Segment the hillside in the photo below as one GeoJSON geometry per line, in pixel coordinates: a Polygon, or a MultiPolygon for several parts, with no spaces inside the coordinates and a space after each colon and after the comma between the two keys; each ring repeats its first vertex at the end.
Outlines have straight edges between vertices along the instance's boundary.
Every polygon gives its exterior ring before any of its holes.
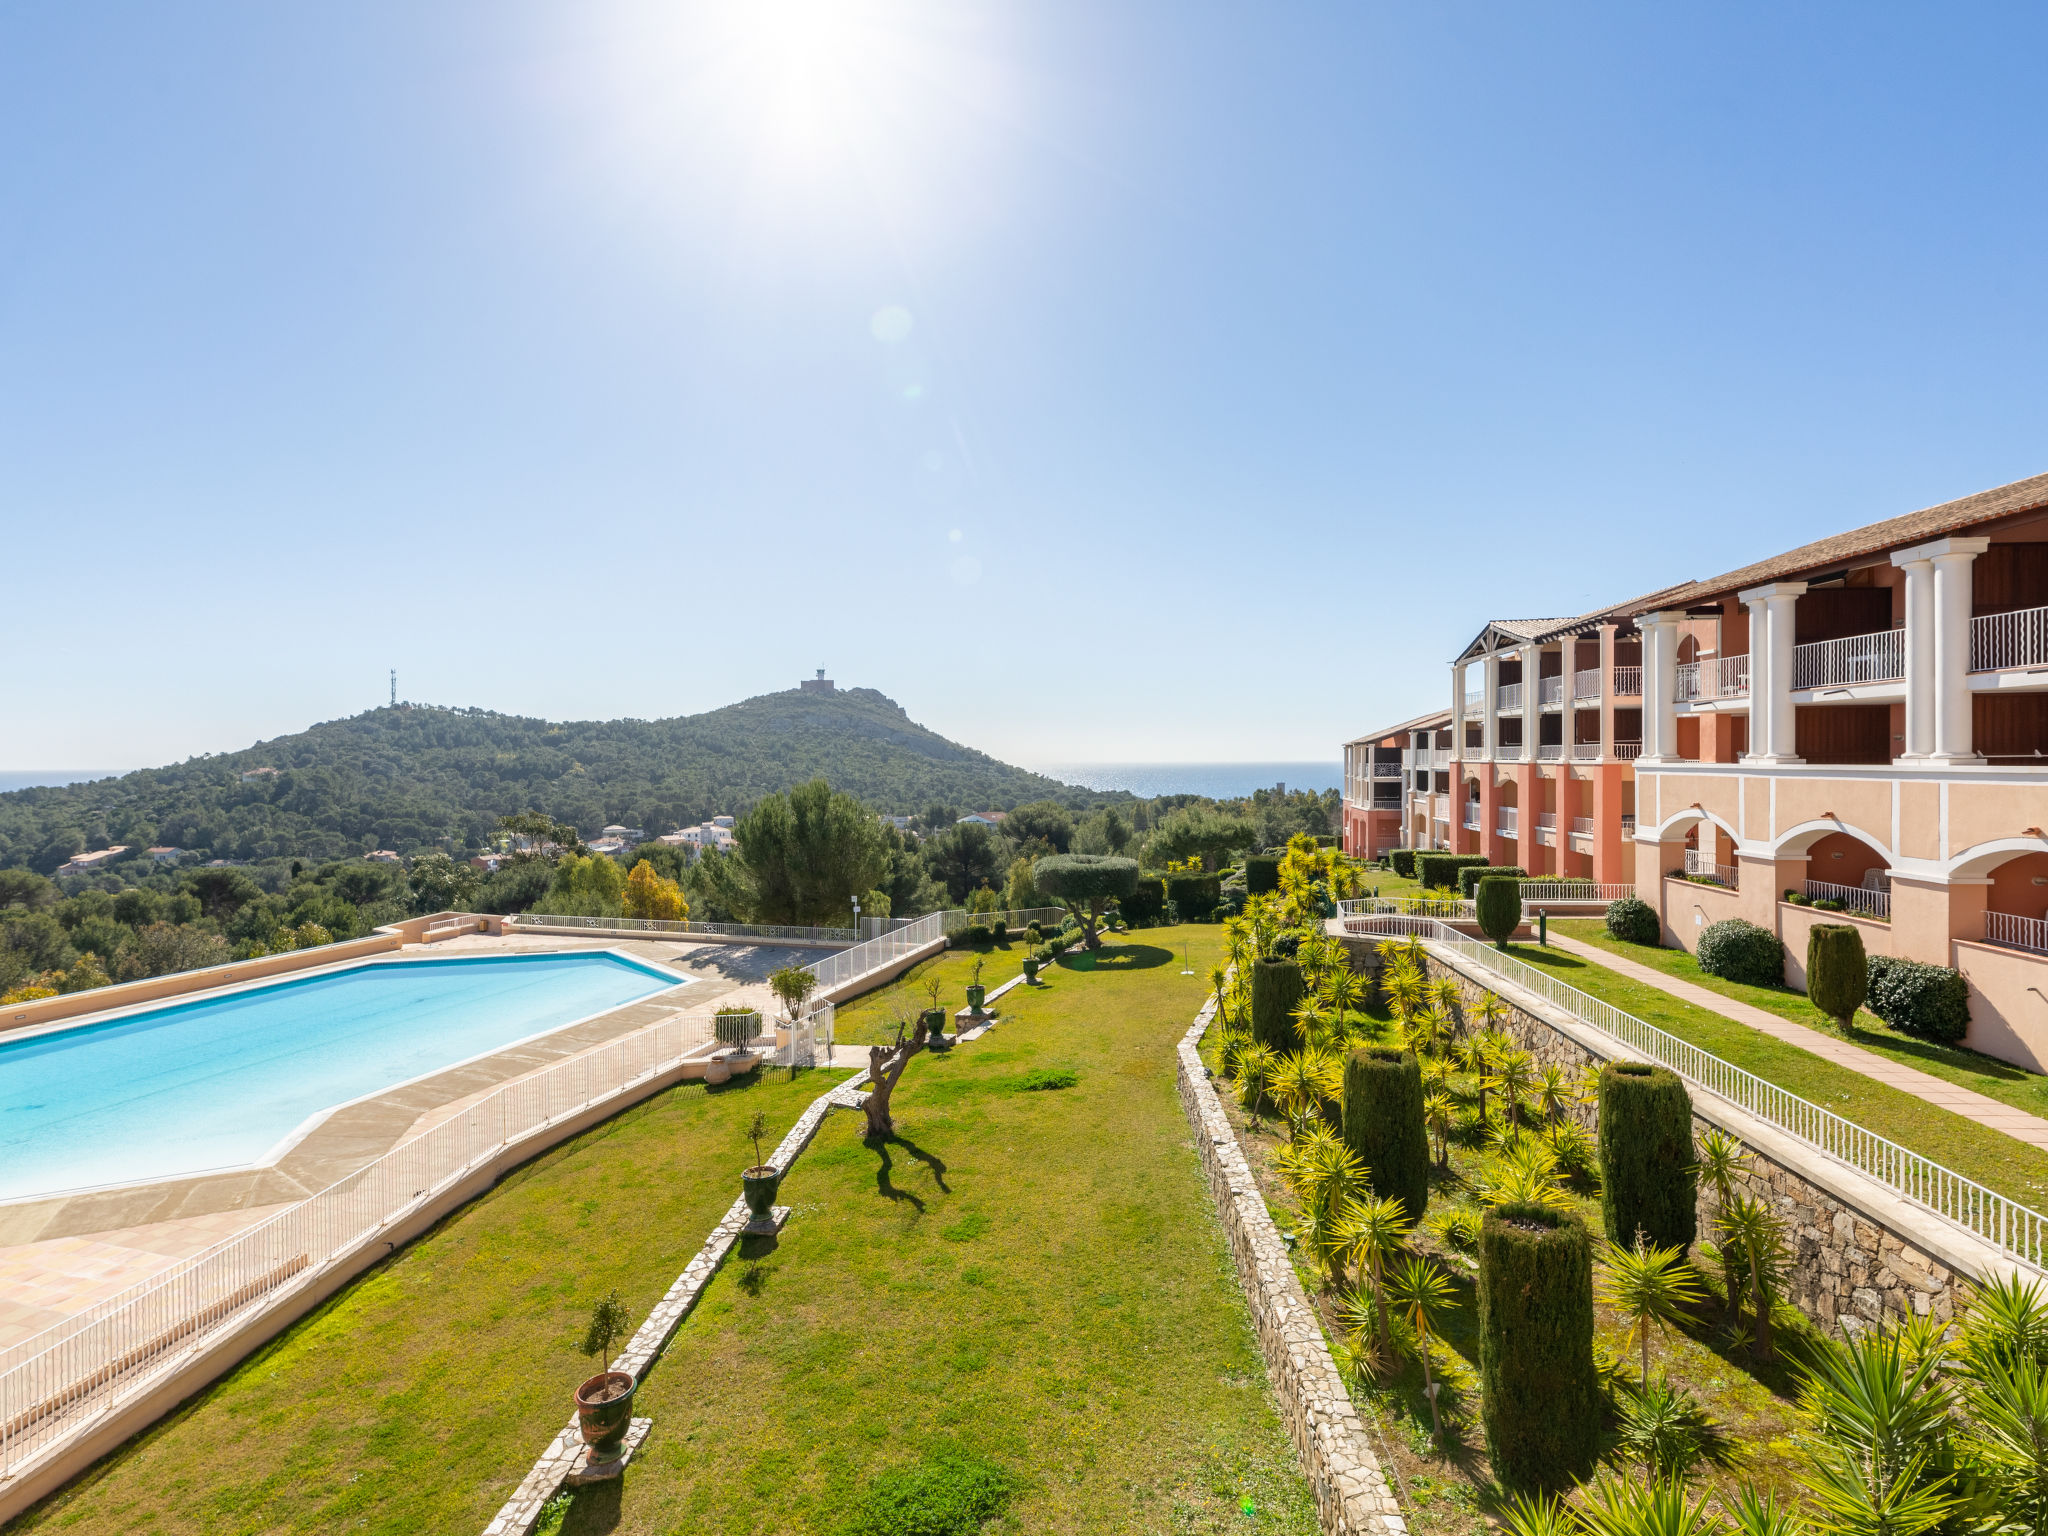
{"type": "Polygon", "coordinates": [[[588,836],[614,822],[657,832],[744,810],[760,796],[821,775],[880,810],[909,815],[937,803],[960,809],[1003,808],[1046,797],[1076,808],[1122,798],[1061,784],[954,743],[912,722],[898,705],[873,689],[852,689],[824,695],[787,690],[701,714],[654,721],[552,722],[479,711],[412,705],[382,708],[248,748],[87,784],[0,793],[0,867],[26,866],[46,873],[87,846],[167,844],[223,858],[338,857],[380,846],[406,852],[450,838],[459,847],[480,846],[502,814],[535,809],[575,825],[588,836]],[[245,784],[240,775],[262,767],[280,771],[245,784]]]}

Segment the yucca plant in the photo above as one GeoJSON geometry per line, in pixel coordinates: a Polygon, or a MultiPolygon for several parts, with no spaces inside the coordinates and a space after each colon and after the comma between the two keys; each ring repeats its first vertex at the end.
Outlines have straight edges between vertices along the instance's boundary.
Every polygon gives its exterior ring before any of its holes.
{"type": "Polygon", "coordinates": [[[1950,1393],[1934,1357],[1910,1362],[1895,1336],[1877,1334],[1820,1349],[1798,1372],[1800,1409],[1818,1439],[1809,1453],[1810,1489],[1823,1531],[1872,1536],[1917,1536],[1946,1520],[1960,1505],[1955,1482],[1950,1393]]]}
{"type": "Polygon", "coordinates": [[[1580,1180],[1592,1180],[1597,1173],[1598,1149],[1592,1133],[1575,1121],[1561,1120],[1550,1127],[1545,1139],[1555,1158],[1558,1169],[1569,1177],[1580,1180]]]}
{"type": "Polygon", "coordinates": [[[1603,1472],[1582,1492],[1578,1518],[1587,1536],[1720,1536],[1720,1524],[1707,1510],[1707,1494],[1692,1498],[1683,1484],[1652,1480],[1645,1483],[1603,1472]]]}
{"type": "Polygon", "coordinates": [[[1441,1091],[1427,1091],[1424,1096],[1423,1107],[1424,1122],[1434,1144],[1436,1163],[1439,1169],[1449,1169],[1449,1138],[1456,1121],[1456,1104],[1449,1094],[1441,1091]]]}
{"type": "Polygon", "coordinates": [[[1431,996],[1435,1007],[1447,1021],[1455,1022],[1463,1005],[1463,990],[1457,978],[1445,975],[1431,984],[1431,996]]]}
{"type": "Polygon", "coordinates": [[[1731,1466],[1739,1456],[1738,1443],[1711,1417],[1691,1394],[1661,1379],[1619,1392],[1616,1403],[1616,1438],[1612,1454],[1619,1459],[1641,1465],[1655,1478],[1681,1482],[1688,1480],[1704,1462],[1719,1467],[1731,1466]]]}
{"type": "Polygon", "coordinates": [[[2013,1366],[2025,1363],[2048,1364],[2048,1296],[2038,1281],[2013,1275],[1986,1279],[1977,1286],[1970,1307],[1962,1319],[1961,1348],[1965,1361],[1973,1368],[1995,1362],[2013,1366]]]}
{"type": "Polygon", "coordinates": [[[1649,1384],[1649,1344],[1652,1330],[1667,1331],[1678,1324],[1686,1307],[1702,1298],[1697,1277],[1678,1249],[1651,1247],[1639,1236],[1632,1248],[1607,1243],[1599,1267],[1599,1291],[1605,1301],[1623,1315],[1638,1340],[1643,1383],[1649,1384]]]}
{"type": "Polygon", "coordinates": [[[1446,1247],[1465,1254],[1476,1250],[1483,1217],[1480,1209],[1467,1205],[1452,1205],[1439,1208],[1426,1219],[1425,1227],[1446,1247]]]}
{"type": "Polygon", "coordinates": [[[1724,1501],[1724,1508],[1735,1536],[1807,1536],[1810,1527],[1794,1509],[1779,1503],[1775,1492],[1761,1493],[1751,1485],[1743,1484],[1732,1501],[1724,1501]]]}
{"type": "Polygon", "coordinates": [[[1563,1068],[1554,1065],[1541,1069],[1530,1090],[1534,1103],[1547,1122],[1560,1122],[1575,1099],[1575,1094],[1568,1076],[1563,1068]]]}
{"type": "Polygon", "coordinates": [[[1332,1053],[1317,1047],[1306,1048],[1278,1059],[1271,1077],[1269,1090],[1289,1117],[1290,1123],[1299,1126],[1312,1117],[1318,1116],[1324,1104],[1335,1100],[1342,1088],[1342,1060],[1332,1053]]]}
{"type": "Polygon", "coordinates": [[[1537,1082],[1533,1058],[1526,1051],[1510,1048],[1497,1053],[1493,1074],[1494,1085],[1502,1096],[1504,1112],[1518,1127],[1522,1122],[1523,1102],[1537,1082]]]}
{"type": "Polygon", "coordinates": [[[1539,1141],[1529,1140],[1517,1146],[1513,1152],[1492,1157],[1483,1171],[1480,1192],[1481,1203],[1487,1206],[1529,1205],[1557,1211],[1570,1211],[1575,1203],[1556,1181],[1554,1160],[1549,1148],[1539,1141]]]}
{"type": "MultiPolygon", "coordinates": [[[[1720,1208],[1715,1218],[1724,1275],[1738,1277],[1755,1311],[1754,1348],[1758,1358],[1767,1359],[1772,1355],[1771,1313],[1782,1272],[1782,1222],[1765,1202],[1756,1198],[1737,1196],[1720,1208]]],[[[1732,1315],[1739,1321],[1736,1287],[1732,1280],[1729,1287],[1732,1315]]]]}
{"type": "Polygon", "coordinates": [[[1430,1363],[1430,1330],[1436,1319],[1456,1305],[1456,1294],[1451,1284],[1435,1267],[1420,1257],[1411,1256],[1390,1278],[1383,1293],[1384,1299],[1404,1316],[1416,1335],[1417,1353],[1424,1370],[1426,1395],[1431,1405],[1433,1435],[1440,1443],[1442,1436],[1437,1387],[1430,1363]]]}
{"type": "Polygon", "coordinates": [[[2048,1530],[2048,1366],[2033,1358],[2007,1359],[1993,1356],[1972,1364],[1965,1375],[1963,1393],[1969,1416],[1962,1444],[2004,1522],[2003,1530],[2037,1536],[2048,1530]]]}
{"type": "Polygon", "coordinates": [[[1387,1262],[1404,1248],[1412,1225],[1399,1198],[1363,1196],[1347,1200],[1335,1218],[1331,1242],[1343,1266],[1357,1270],[1367,1285],[1378,1309],[1380,1326],[1379,1341],[1383,1349],[1390,1344],[1386,1330],[1384,1276],[1387,1262]]]}
{"type": "Polygon", "coordinates": [[[1255,1042],[1241,1048],[1238,1053],[1235,1078],[1243,1105],[1256,1121],[1266,1103],[1268,1086],[1279,1064],[1279,1057],[1267,1046],[1255,1042]]]}

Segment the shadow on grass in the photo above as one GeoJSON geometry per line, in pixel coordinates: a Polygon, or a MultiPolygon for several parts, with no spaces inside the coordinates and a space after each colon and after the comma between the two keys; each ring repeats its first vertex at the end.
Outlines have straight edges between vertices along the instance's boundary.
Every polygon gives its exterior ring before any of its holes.
{"type": "Polygon", "coordinates": [[[561,1536],[598,1536],[615,1530],[621,1524],[624,1475],[619,1478],[586,1485],[576,1490],[568,1512],[560,1528],[561,1536]]]}
{"type": "Polygon", "coordinates": [[[1083,951],[1075,955],[1061,956],[1056,963],[1062,968],[1083,971],[1095,970],[1121,973],[1152,969],[1179,959],[1175,951],[1151,945],[1131,944],[1127,945],[1107,945],[1099,951],[1083,951]]]}
{"type": "Polygon", "coordinates": [[[892,1135],[885,1139],[863,1143],[877,1154],[876,1186],[879,1193],[892,1201],[909,1204],[921,1213],[926,1209],[924,1200],[912,1191],[897,1186],[892,1179],[894,1163],[890,1148],[899,1146],[914,1159],[931,1169],[934,1181],[941,1192],[951,1194],[950,1188],[945,1181],[946,1165],[942,1160],[899,1135],[892,1135]]]}

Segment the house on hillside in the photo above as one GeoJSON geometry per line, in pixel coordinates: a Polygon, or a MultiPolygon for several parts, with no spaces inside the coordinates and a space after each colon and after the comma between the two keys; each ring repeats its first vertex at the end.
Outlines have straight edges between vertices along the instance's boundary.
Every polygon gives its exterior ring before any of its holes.
{"type": "Polygon", "coordinates": [[[977,824],[993,828],[999,827],[1006,818],[1007,813],[1000,811],[969,813],[957,819],[956,825],[977,824]]]}
{"type": "Polygon", "coordinates": [[[636,845],[647,840],[646,833],[641,829],[614,824],[605,826],[601,831],[600,840],[615,840],[627,847],[636,845]]]}
{"type": "Polygon", "coordinates": [[[100,850],[78,854],[55,871],[55,876],[79,875],[92,873],[104,868],[129,851],[128,845],[116,845],[100,850]]]}
{"type": "Polygon", "coordinates": [[[244,783],[259,782],[277,776],[280,770],[271,766],[265,766],[242,772],[239,776],[240,782],[244,783]]]}
{"type": "Polygon", "coordinates": [[[666,834],[655,840],[665,845],[682,849],[693,859],[707,849],[730,851],[736,843],[733,830],[734,818],[726,815],[705,821],[701,825],[666,834]]]}
{"type": "Polygon", "coordinates": [[[394,850],[380,849],[364,853],[363,857],[367,860],[385,863],[402,863],[401,855],[394,850]]]}
{"type": "Polygon", "coordinates": [[[159,864],[175,864],[183,855],[184,850],[171,846],[152,846],[147,851],[152,860],[159,864]]]}

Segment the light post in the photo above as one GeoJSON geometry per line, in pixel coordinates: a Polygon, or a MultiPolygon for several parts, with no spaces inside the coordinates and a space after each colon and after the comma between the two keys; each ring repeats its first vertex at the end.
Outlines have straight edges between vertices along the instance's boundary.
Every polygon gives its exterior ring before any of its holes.
{"type": "Polygon", "coordinates": [[[855,932],[855,942],[859,944],[861,935],[860,922],[860,902],[857,894],[852,898],[853,924],[855,932]]]}

